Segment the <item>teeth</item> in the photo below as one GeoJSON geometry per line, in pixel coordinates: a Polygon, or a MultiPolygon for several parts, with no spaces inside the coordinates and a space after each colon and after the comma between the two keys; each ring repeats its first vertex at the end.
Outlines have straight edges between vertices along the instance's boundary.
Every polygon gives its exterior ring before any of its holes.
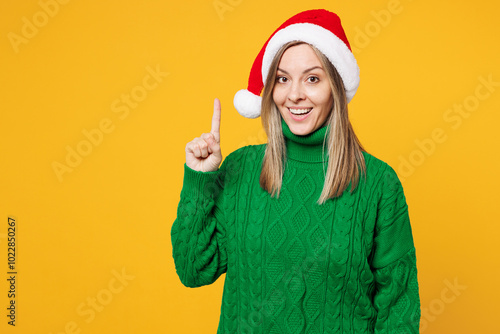
{"type": "Polygon", "coordinates": [[[294,109],[288,108],[292,114],[299,115],[305,114],[311,111],[312,109],[313,108],[303,109],[294,109]]]}

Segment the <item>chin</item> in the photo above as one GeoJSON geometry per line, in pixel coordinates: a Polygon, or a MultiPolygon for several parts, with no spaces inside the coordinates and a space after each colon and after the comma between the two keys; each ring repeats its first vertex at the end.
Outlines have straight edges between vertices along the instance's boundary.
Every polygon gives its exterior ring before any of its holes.
{"type": "Polygon", "coordinates": [[[289,124],[289,127],[292,133],[296,134],[294,135],[304,136],[309,134],[312,132],[312,128],[309,126],[290,126],[289,124]]]}

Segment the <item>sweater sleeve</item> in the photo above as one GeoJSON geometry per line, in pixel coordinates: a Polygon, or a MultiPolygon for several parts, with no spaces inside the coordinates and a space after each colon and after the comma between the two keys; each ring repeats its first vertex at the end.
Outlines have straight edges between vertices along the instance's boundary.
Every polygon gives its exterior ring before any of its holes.
{"type": "Polygon", "coordinates": [[[221,207],[225,160],[220,169],[214,172],[202,172],[196,171],[184,164],[184,180],[177,211],[177,217],[172,226],[171,233],[172,250],[176,271],[183,285],[187,287],[198,287],[211,284],[222,274],[227,271],[227,255],[225,247],[224,215],[221,207]]]}
{"type": "Polygon", "coordinates": [[[419,333],[420,311],[420,302],[417,276],[416,257],[407,205],[402,186],[394,170],[388,164],[382,180],[382,195],[379,202],[374,239],[374,245],[372,261],[375,283],[375,293],[373,301],[377,312],[375,327],[375,333],[419,333]]]}

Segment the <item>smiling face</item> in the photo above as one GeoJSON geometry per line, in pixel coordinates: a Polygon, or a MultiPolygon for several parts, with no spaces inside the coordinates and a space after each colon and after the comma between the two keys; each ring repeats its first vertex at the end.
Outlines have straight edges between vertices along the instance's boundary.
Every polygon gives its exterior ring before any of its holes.
{"type": "Polygon", "coordinates": [[[292,132],[297,135],[308,135],[323,126],[332,109],[333,103],[332,92],[327,73],[313,49],[307,44],[300,44],[288,48],[284,53],[279,63],[273,93],[273,99],[284,120],[292,132]]]}

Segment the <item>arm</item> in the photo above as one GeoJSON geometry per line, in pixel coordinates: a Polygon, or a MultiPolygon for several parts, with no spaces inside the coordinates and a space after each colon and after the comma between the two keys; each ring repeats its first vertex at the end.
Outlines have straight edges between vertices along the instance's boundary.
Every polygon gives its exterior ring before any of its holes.
{"type": "Polygon", "coordinates": [[[382,180],[382,195],[378,207],[372,263],[376,287],[373,302],[378,312],[375,325],[375,333],[419,333],[420,309],[420,302],[417,276],[416,257],[407,205],[402,186],[395,171],[388,165],[382,180]]]}
{"type": "Polygon", "coordinates": [[[171,238],[173,250],[173,256],[177,273],[182,283],[188,287],[197,287],[210,284],[216,281],[219,276],[227,270],[227,254],[225,248],[225,239],[224,216],[221,210],[223,180],[225,160],[220,170],[213,172],[201,172],[193,170],[184,164],[184,181],[177,212],[177,217],[171,228],[171,238]]]}

